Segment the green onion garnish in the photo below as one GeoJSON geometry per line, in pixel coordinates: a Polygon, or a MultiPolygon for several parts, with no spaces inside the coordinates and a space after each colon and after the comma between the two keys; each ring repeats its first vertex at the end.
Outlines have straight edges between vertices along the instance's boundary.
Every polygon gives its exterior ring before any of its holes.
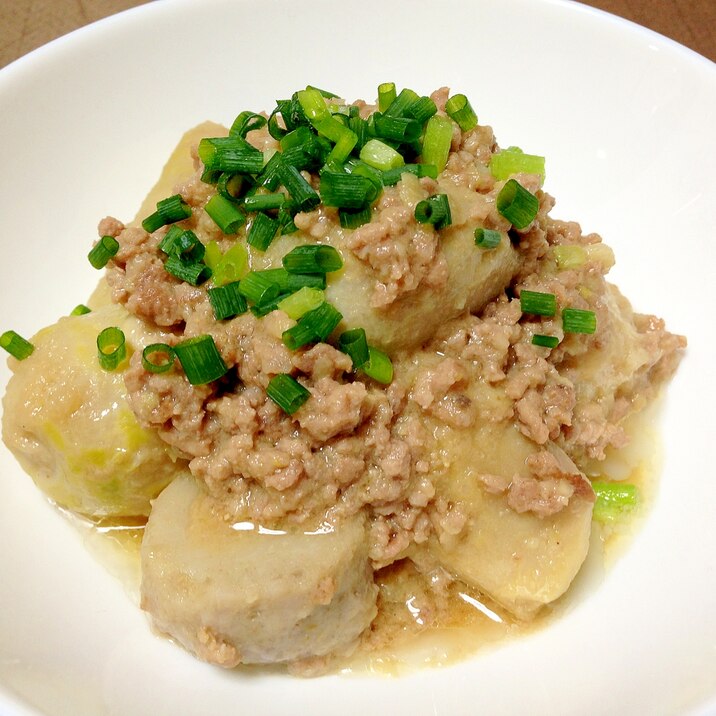
{"type": "Polygon", "coordinates": [[[267,396],[282,409],[286,413],[291,415],[297,411],[308,399],[311,395],[309,391],[288,374],[278,374],[271,379],[267,387],[267,396]]]}
{"type": "Polygon", "coordinates": [[[500,244],[502,236],[501,232],[480,227],[478,227],[474,233],[475,242],[476,246],[486,249],[491,249],[495,248],[500,244]]]}
{"type": "Polygon", "coordinates": [[[243,205],[246,211],[251,212],[261,212],[269,210],[278,209],[286,202],[287,196],[281,192],[269,193],[247,195],[243,200],[243,205]]]}
{"type": "Polygon", "coordinates": [[[187,378],[192,385],[202,385],[216,380],[224,375],[228,370],[219,352],[211,335],[202,335],[178,343],[174,348],[175,353],[181,364],[187,378]]]}
{"type": "Polygon", "coordinates": [[[75,316],[84,315],[91,312],[90,308],[83,304],[79,304],[68,314],[71,316],[75,316]]]}
{"type": "Polygon", "coordinates": [[[200,285],[210,278],[212,274],[211,269],[202,262],[193,262],[185,261],[175,255],[171,255],[165,260],[164,267],[167,272],[180,280],[195,286],[200,285]]]}
{"type": "Polygon", "coordinates": [[[519,147],[510,147],[492,155],[489,166],[491,172],[494,177],[499,180],[506,179],[513,174],[518,173],[536,174],[544,178],[545,174],[545,158],[541,156],[525,154],[519,147]]]}
{"type": "Polygon", "coordinates": [[[449,154],[452,141],[453,131],[453,121],[447,117],[436,115],[429,119],[427,123],[423,140],[422,157],[422,163],[436,165],[438,173],[442,172],[446,165],[449,154]]]}
{"type": "Polygon", "coordinates": [[[321,305],[305,314],[298,322],[310,327],[313,331],[316,337],[321,341],[325,341],[331,334],[343,318],[342,314],[329,303],[324,301],[321,305]]]}
{"type": "Polygon", "coordinates": [[[362,176],[355,174],[340,173],[331,171],[323,171],[321,174],[319,191],[324,204],[333,207],[349,209],[361,209],[371,203],[377,196],[377,190],[370,180],[362,176]]]}
{"type": "Polygon", "coordinates": [[[536,217],[539,207],[539,201],[536,196],[531,193],[515,180],[510,178],[505,184],[497,196],[496,205],[499,213],[505,218],[517,229],[522,229],[528,226],[536,217]]]}
{"type": "Polygon", "coordinates": [[[382,384],[388,384],[392,381],[393,375],[393,365],[388,355],[372,346],[368,346],[369,355],[369,359],[367,363],[362,366],[360,370],[371,378],[382,384]]]}
{"type": "Polygon", "coordinates": [[[546,347],[552,349],[556,347],[559,343],[559,338],[555,336],[546,335],[542,334],[534,334],[532,337],[531,343],[537,346],[546,347]]]}
{"type": "Polygon", "coordinates": [[[439,194],[429,197],[428,199],[418,202],[415,208],[414,214],[417,221],[424,224],[427,223],[434,225],[436,229],[441,229],[451,225],[451,213],[448,198],[446,194],[439,194]]]}
{"type": "Polygon", "coordinates": [[[155,343],[147,346],[143,349],[142,356],[142,365],[146,371],[157,374],[167,372],[173,368],[176,356],[173,348],[165,343],[155,343]]]}
{"type": "Polygon", "coordinates": [[[279,285],[266,275],[266,272],[251,271],[240,281],[239,292],[249,301],[254,304],[261,304],[266,303],[279,295],[280,289],[279,285]]]}
{"type": "Polygon", "coordinates": [[[302,175],[297,167],[284,162],[278,169],[278,176],[282,184],[301,211],[310,211],[318,206],[320,202],[320,198],[318,194],[302,175]]]}
{"type": "Polygon", "coordinates": [[[269,246],[276,235],[279,228],[279,220],[271,219],[267,214],[259,213],[255,217],[247,233],[247,243],[260,251],[265,251],[269,246]]]}
{"type": "Polygon", "coordinates": [[[207,293],[216,319],[221,320],[232,318],[247,311],[247,302],[245,297],[240,293],[239,288],[240,284],[239,281],[208,289],[207,293]]]}
{"type": "Polygon", "coordinates": [[[213,268],[213,282],[215,286],[220,286],[240,279],[246,272],[248,261],[248,254],[244,244],[237,243],[232,246],[221,256],[216,264],[213,268]]]}
{"type": "Polygon", "coordinates": [[[109,260],[116,255],[119,249],[119,244],[115,238],[111,236],[103,236],[91,250],[88,254],[88,259],[90,263],[94,268],[99,269],[105,267],[109,260]]]}
{"type": "Polygon", "coordinates": [[[170,256],[174,256],[185,262],[194,263],[200,262],[204,258],[205,252],[205,248],[195,233],[190,230],[185,230],[175,225],[170,227],[159,245],[160,250],[170,256]]]}
{"type": "Polygon", "coordinates": [[[390,105],[395,99],[397,95],[395,83],[391,82],[383,83],[378,86],[378,106],[380,112],[385,112],[390,105]]]}
{"type": "Polygon", "coordinates": [[[629,513],[637,506],[639,498],[638,491],[635,485],[616,482],[594,481],[592,485],[596,495],[596,499],[593,510],[593,518],[603,523],[613,522],[629,513]]]}
{"type": "Polygon", "coordinates": [[[445,105],[445,111],[459,126],[464,133],[471,130],[478,125],[478,119],[470,103],[464,94],[456,94],[448,99],[445,105]]]}
{"type": "Polygon", "coordinates": [[[365,209],[353,210],[339,209],[339,220],[342,228],[353,229],[370,222],[372,217],[372,212],[370,207],[366,207],[365,209]]]}
{"type": "Polygon", "coordinates": [[[572,333],[593,334],[596,330],[597,321],[596,320],[596,315],[593,311],[573,308],[565,308],[562,312],[562,317],[563,329],[565,333],[572,333]]]}
{"type": "Polygon", "coordinates": [[[401,178],[403,173],[409,172],[420,178],[425,176],[436,179],[438,174],[436,165],[422,164],[405,164],[405,165],[386,171],[382,172],[382,181],[385,186],[394,186],[401,178]]]}
{"type": "Polygon", "coordinates": [[[378,139],[370,139],[360,150],[360,159],[370,166],[383,171],[391,170],[403,165],[405,161],[402,155],[392,147],[378,139]]]}
{"type": "Polygon", "coordinates": [[[219,177],[216,183],[217,192],[229,201],[237,202],[243,193],[245,193],[252,185],[252,181],[249,176],[236,173],[222,172],[219,177]]]}
{"type": "Polygon", "coordinates": [[[363,367],[370,359],[370,354],[365,331],[363,328],[356,328],[344,332],[339,336],[338,343],[340,350],[349,355],[352,361],[354,370],[363,367]]]}
{"type": "Polygon", "coordinates": [[[336,271],[342,268],[343,264],[342,258],[336,249],[329,245],[304,245],[296,247],[286,254],[282,260],[283,267],[290,273],[299,274],[327,273],[336,271]]]}
{"type": "Polygon", "coordinates": [[[227,198],[223,195],[218,193],[211,197],[204,207],[205,211],[224,234],[235,234],[238,230],[246,221],[246,217],[237,204],[227,198]]]}
{"type": "Polygon", "coordinates": [[[177,194],[156,202],[157,210],[148,217],[143,220],[142,225],[143,229],[149,233],[152,233],[163,226],[174,223],[190,217],[192,213],[191,209],[187,203],[182,199],[181,195],[177,194]]]}
{"type": "Polygon", "coordinates": [[[574,244],[575,245],[559,245],[553,247],[553,254],[555,258],[558,270],[564,270],[578,268],[582,266],[587,261],[587,253],[582,246],[574,244]]]}
{"type": "Polygon", "coordinates": [[[375,116],[374,127],[376,136],[383,139],[400,143],[404,142],[409,143],[413,142],[420,137],[422,130],[422,125],[417,120],[406,117],[393,117],[379,114],[375,116]]]}
{"type": "Polygon", "coordinates": [[[318,340],[312,326],[308,323],[304,323],[299,320],[297,324],[283,332],[282,337],[283,343],[291,350],[296,350],[310,343],[314,343],[318,340]]]}
{"type": "Polygon", "coordinates": [[[34,350],[33,344],[25,339],[13,330],[7,330],[0,337],[0,346],[16,359],[22,360],[31,355],[34,350]]]}
{"type": "Polygon", "coordinates": [[[324,292],[319,289],[304,286],[296,292],[278,301],[277,308],[283,311],[291,318],[295,320],[299,319],[308,312],[320,306],[325,300],[324,292]]]}
{"type": "Polygon", "coordinates": [[[309,88],[297,92],[297,99],[306,118],[315,126],[315,122],[326,117],[331,117],[324,98],[319,90],[309,88]]]}
{"type": "Polygon", "coordinates": [[[404,88],[397,96],[384,112],[385,115],[397,117],[406,116],[408,109],[421,98],[412,89],[404,88]]]}
{"type": "Polygon", "coordinates": [[[235,119],[229,131],[229,135],[239,137],[244,139],[247,133],[254,130],[259,129],[266,125],[267,119],[259,114],[249,111],[243,111],[235,119]]]}
{"type": "Polygon", "coordinates": [[[294,274],[290,273],[283,268],[276,268],[257,271],[258,274],[265,277],[269,282],[278,285],[280,294],[288,294],[293,293],[305,286],[322,290],[326,288],[326,279],[325,274],[294,274]]]}
{"type": "Polygon", "coordinates": [[[418,99],[409,106],[406,111],[407,115],[417,120],[422,125],[431,117],[436,114],[437,108],[434,101],[430,97],[424,96],[418,99]]]}
{"type": "Polygon", "coordinates": [[[126,357],[126,351],[125,336],[122,330],[117,327],[107,327],[100,332],[97,338],[98,357],[100,365],[104,370],[111,371],[115,370],[126,357]]]}
{"type": "Polygon", "coordinates": [[[523,289],[520,293],[520,306],[523,313],[534,314],[544,316],[555,316],[557,304],[555,294],[526,290],[523,289]]]}
{"type": "Polygon", "coordinates": [[[207,170],[216,170],[224,172],[247,174],[258,174],[262,169],[264,162],[263,153],[239,137],[220,137],[216,138],[203,138],[198,145],[198,155],[207,170]]]}

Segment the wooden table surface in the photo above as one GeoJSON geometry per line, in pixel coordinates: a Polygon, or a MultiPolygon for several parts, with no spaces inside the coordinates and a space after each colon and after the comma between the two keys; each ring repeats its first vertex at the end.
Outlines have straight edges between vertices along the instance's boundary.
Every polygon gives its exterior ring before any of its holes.
{"type": "MultiPolygon", "coordinates": [[[[147,0],[0,0],[0,68],[45,43],[74,29],[120,11],[142,4],[147,0]]],[[[716,62],[716,0],[590,0],[587,4],[607,11],[647,27],[675,40],[716,62]]]]}

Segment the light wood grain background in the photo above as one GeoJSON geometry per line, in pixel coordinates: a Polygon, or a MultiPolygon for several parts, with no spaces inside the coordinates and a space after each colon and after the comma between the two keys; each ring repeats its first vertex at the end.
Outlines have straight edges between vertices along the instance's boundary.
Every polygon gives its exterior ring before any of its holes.
{"type": "MultiPolygon", "coordinates": [[[[148,0],[0,0],[0,67],[59,36],[104,17],[141,4],[148,0]]],[[[716,0],[591,0],[585,3],[633,21],[669,37],[716,62],[716,0]]]]}

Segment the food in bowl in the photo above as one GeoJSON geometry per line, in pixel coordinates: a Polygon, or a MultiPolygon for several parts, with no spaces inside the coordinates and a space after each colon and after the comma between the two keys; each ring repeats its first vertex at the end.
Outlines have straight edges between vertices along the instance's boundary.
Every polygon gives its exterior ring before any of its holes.
{"type": "Polygon", "coordinates": [[[4,400],[3,439],[35,482],[57,504],[90,520],[146,521],[141,549],[141,603],[156,627],[203,660],[222,666],[279,663],[302,675],[331,669],[353,653],[379,649],[405,632],[406,619],[418,633],[446,623],[469,601],[511,623],[529,624],[564,595],[587,557],[594,519],[614,520],[637,500],[635,486],[602,466],[629,443],[628,419],[651,403],[677,367],[686,342],[653,316],[639,314],[605,277],[615,258],[598,236],[550,216],[554,201],[543,189],[545,160],[514,147],[500,148],[465,96],[439,89],[429,97],[381,84],[377,105],[345,101],[310,86],[279,102],[270,116],[242,111],[229,129],[208,122],[185,135],[134,223],[104,217],[88,260],[105,274],[92,300],[27,341],[8,330],[2,337],[13,371],[4,400]]]}

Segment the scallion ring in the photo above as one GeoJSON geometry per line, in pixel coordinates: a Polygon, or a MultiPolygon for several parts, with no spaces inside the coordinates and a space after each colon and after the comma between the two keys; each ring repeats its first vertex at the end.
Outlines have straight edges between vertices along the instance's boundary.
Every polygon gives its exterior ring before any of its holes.
{"type": "Polygon", "coordinates": [[[125,336],[122,330],[117,327],[107,327],[100,332],[97,338],[98,359],[101,366],[104,370],[111,371],[115,370],[122,362],[126,356],[126,349],[125,336]]]}
{"type": "Polygon", "coordinates": [[[153,343],[144,348],[142,354],[142,365],[145,370],[152,373],[158,374],[166,372],[173,368],[176,356],[173,348],[167,344],[163,343],[153,343]]]}

